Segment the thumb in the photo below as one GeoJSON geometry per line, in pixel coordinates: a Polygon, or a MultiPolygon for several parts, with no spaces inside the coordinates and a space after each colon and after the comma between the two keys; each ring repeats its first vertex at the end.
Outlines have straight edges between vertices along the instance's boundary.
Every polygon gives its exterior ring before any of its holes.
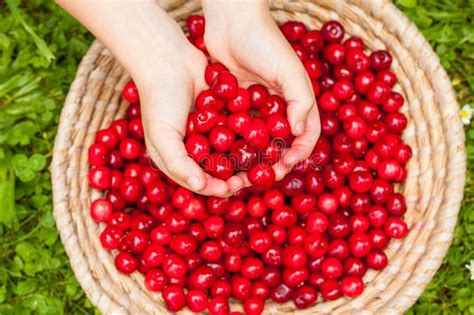
{"type": "Polygon", "coordinates": [[[291,57],[291,64],[282,68],[283,73],[281,74],[279,79],[283,94],[288,104],[287,113],[292,133],[294,136],[298,136],[302,135],[305,129],[309,113],[316,105],[315,97],[310,79],[304,67],[296,56],[291,57]],[[294,69],[293,71],[289,71],[286,69],[294,69]]]}

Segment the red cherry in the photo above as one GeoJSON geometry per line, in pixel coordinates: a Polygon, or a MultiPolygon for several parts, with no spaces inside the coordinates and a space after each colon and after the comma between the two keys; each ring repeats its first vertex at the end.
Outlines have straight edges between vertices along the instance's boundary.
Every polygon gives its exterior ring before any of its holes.
{"type": "MultiPolygon", "coordinates": [[[[346,55],[346,59],[345,60],[347,65],[349,69],[356,73],[363,73],[368,70],[369,70],[370,64],[370,60],[369,58],[362,50],[358,49],[349,49],[345,55],[346,55]]],[[[358,84],[357,85],[358,78],[357,80],[358,74],[355,79],[356,83],[356,88],[360,93],[364,93],[357,88],[358,84]]]]}
{"type": "Polygon", "coordinates": [[[349,175],[349,182],[350,188],[354,191],[361,193],[369,191],[372,185],[373,179],[372,175],[369,172],[365,171],[357,171],[349,175]]]}
{"type": "Polygon", "coordinates": [[[219,63],[211,63],[206,67],[205,72],[205,79],[206,83],[210,86],[212,86],[217,77],[217,75],[221,72],[228,71],[228,70],[223,64],[219,63]]]}
{"type": "Polygon", "coordinates": [[[321,270],[324,276],[329,279],[336,279],[341,277],[343,273],[343,267],[341,263],[338,259],[330,257],[323,260],[321,266],[321,270]]]}
{"type": "Polygon", "coordinates": [[[283,258],[282,263],[289,268],[301,268],[305,265],[307,261],[307,257],[305,252],[303,248],[299,246],[287,246],[283,251],[283,258]]]}
{"type": "Polygon", "coordinates": [[[352,257],[350,257],[344,261],[344,271],[345,275],[349,276],[358,277],[362,277],[365,275],[367,268],[365,264],[359,259],[352,257]]]}
{"type": "Polygon", "coordinates": [[[208,305],[208,310],[210,315],[229,315],[229,307],[228,300],[225,298],[220,296],[216,296],[209,300],[208,305]]]}
{"type": "Polygon", "coordinates": [[[170,277],[173,278],[179,278],[183,277],[186,273],[186,264],[184,260],[179,255],[175,254],[169,254],[164,260],[162,264],[163,271],[170,277]]]}
{"type": "Polygon", "coordinates": [[[370,239],[366,234],[362,233],[353,233],[349,238],[349,243],[351,252],[354,257],[361,258],[367,256],[367,255],[370,251],[372,247],[372,245],[370,239]]]}
{"type": "Polygon", "coordinates": [[[342,296],[342,291],[340,286],[337,280],[333,279],[326,279],[320,286],[320,291],[322,296],[327,300],[334,300],[342,296]]]}
{"type": "Polygon", "coordinates": [[[384,269],[387,265],[388,263],[388,259],[386,255],[383,251],[379,250],[373,250],[373,251],[369,253],[366,259],[367,266],[375,270],[380,270],[384,269]]]}
{"type": "Polygon", "coordinates": [[[377,50],[379,51],[374,51],[370,56],[371,65],[372,69],[373,69],[377,71],[384,70],[390,67],[390,66],[392,62],[392,57],[390,53],[384,50],[377,50]]]}
{"type": "Polygon", "coordinates": [[[228,128],[224,126],[215,126],[211,131],[209,135],[209,141],[213,149],[219,152],[225,152],[229,151],[231,147],[235,142],[235,134],[228,128]]]}
{"type": "Polygon", "coordinates": [[[209,262],[215,262],[219,261],[222,255],[222,248],[220,244],[215,241],[209,240],[202,244],[201,247],[200,251],[201,257],[205,260],[209,262]]]}
{"type": "Polygon", "coordinates": [[[109,221],[112,217],[113,211],[113,207],[112,203],[108,200],[106,199],[101,198],[94,200],[91,205],[90,214],[92,218],[95,222],[105,222],[109,221]]]}
{"type": "Polygon", "coordinates": [[[204,168],[205,170],[215,177],[224,180],[226,180],[233,175],[234,171],[234,164],[232,159],[228,156],[222,155],[218,153],[212,153],[208,158],[203,160],[204,168]]]}
{"type": "Polygon", "coordinates": [[[236,96],[227,102],[227,107],[230,112],[246,112],[250,109],[251,105],[250,98],[250,94],[246,89],[242,88],[238,88],[238,90],[236,96]]]}
{"type": "Polygon", "coordinates": [[[308,32],[302,37],[301,42],[303,48],[307,54],[314,54],[319,52],[323,46],[324,45],[324,41],[319,31],[315,30],[308,32]]]}
{"type": "Polygon", "coordinates": [[[245,277],[238,275],[234,277],[233,278],[231,283],[232,285],[232,296],[238,300],[245,300],[249,298],[251,294],[251,290],[252,284],[250,280],[245,277]]]}
{"type": "Polygon", "coordinates": [[[272,186],[275,180],[275,175],[274,171],[271,166],[264,164],[257,164],[249,170],[248,174],[248,178],[249,180],[252,184],[262,188],[268,188],[272,186]]]}
{"type": "Polygon", "coordinates": [[[289,227],[294,225],[297,221],[297,215],[295,211],[294,211],[289,207],[283,206],[283,207],[272,212],[271,219],[272,223],[273,223],[278,226],[283,227],[289,227]]]}
{"type": "Polygon", "coordinates": [[[194,312],[198,313],[202,312],[207,309],[208,303],[208,299],[207,295],[204,291],[198,290],[189,290],[186,296],[186,303],[189,309],[194,312]]]}
{"type": "Polygon", "coordinates": [[[259,118],[254,118],[250,124],[249,128],[245,130],[243,135],[246,140],[251,144],[260,149],[265,149],[269,144],[270,140],[270,136],[265,124],[263,120],[259,118]]]}
{"type": "Polygon", "coordinates": [[[323,257],[326,253],[328,249],[328,242],[326,238],[322,235],[317,233],[313,234],[311,234],[306,237],[304,241],[304,248],[306,252],[309,255],[314,258],[316,258],[323,257]]]}
{"type": "Polygon", "coordinates": [[[341,79],[341,80],[335,83],[332,88],[332,93],[333,91],[334,96],[340,100],[346,100],[350,98],[354,92],[354,88],[352,84],[349,80],[341,79]]]}
{"type": "Polygon", "coordinates": [[[186,20],[186,24],[189,32],[191,36],[195,37],[204,35],[205,25],[205,21],[203,16],[195,15],[190,15],[186,20]]]}
{"type": "Polygon", "coordinates": [[[120,252],[115,258],[115,265],[117,269],[121,272],[125,274],[129,274],[133,272],[137,269],[138,265],[138,263],[135,257],[129,253],[127,252],[120,252]]]}
{"type": "Polygon", "coordinates": [[[357,49],[364,50],[365,46],[363,40],[358,37],[353,36],[344,41],[344,45],[346,48],[347,49],[357,49]]]}
{"type": "Polygon", "coordinates": [[[259,110],[261,115],[264,119],[268,119],[269,116],[273,114],[278,114],[282,116],[286,116],[286,104],[284,100],[280,97],[277,95],[271,95],[266,98],[266,99],[264,103],[260,106],[259,110]]]}
{"type": "Polygon", "coordinates": [[[135,103],[139,102],[139,97],[138,90],[133,80],[130,80],[124,87],[122,93],[123,98],[129,102],[130,103],[135,103]]]}
{"type": "Polygon", "coordinates": [[[198,111],[202,111],[211,110],[220,111],[224,109],[226,105],[224,101],[214,96],[212,90],[208,89],[199,93],[197,97],[195,102],[196,110],[198,111]]]}
{"type": "Polygon", "coordinates": [[[108,168],[104,166],[99,166],[92,169],[89,172],[88,181],[90,186],[96,189],[102,190],[106,190],[110,187],[111,183],[111,170],[108,168]]]}
{"type": "Polygon", "coordinates": [[[327,230],[329,222],[328,221],[327,217],[323,213],[316,211],[310,214],[307,219],[306,224],[306,228],[309,233],[323,233],[327,230]]]}
{"type": "Polygon", "coordinates": [[[186,297],[183,288],[177,285],[170,285],[164,289],[162,293],[163,301],[164,299],[167,309],[171,312],[176,312],[182,309],[186,304],[186,297]]]}
{"type": "Polygon", "coordinates": [[[322,28],[321,29],[321,35],[325,41],[332,43],[337,43],[341,41],[344,36],[345,33],[344,28],[339,22],[332,20],[323,24],[322,28]]]}
{"type": "Polygon", "coordinates": [[[257,109],[259,109],[265,102],[269,94],[267,89],[263,86],[259,84],[254,84],[250,86],[247,89],[250,95],[250,99],[252,107],[252,108],[257,109]]]}
{"type": "Polygon", "coordinates": [[[276,138],[287,138],[290,134],[291,132],[290,127],[288,121],[284,117],[277,114],[271,114],[266,121],[267,127],[271,137],[276,138]]]}
{"type": "Polygon", "coordinates": [[[296,21],[288,21],[283,24],[282,24],[280,28],[283,34],[288,41],[292,42],[296,42],[300,40],[304,35],[306,32],[306,27],[303,23],[296,21]]]}
{"type": "Polygon", "coordinates": [[[146,273],[145,280],[145,286],[149,291],[156,292],[162,291],[168,282],[168,278],[161,269],[151,269],[146,273]]]}
{"type": "Polygon", "coordinates": [[[292,288],[290,288],[284,284],[283,283],[273,287],[270,292],[270,298],[274,301],[278,303],[285,303],[289,301],[293,296],[294,292],[292,288]]]}
{"type": "Polygon", "coordinates": [[[100,240],[102,247],[106,250],[110,250],[118,248],[123,235],[123,230],[117,227],[111,226],[107,226],[102,232],[100,235],[100,240]]]}
{"type": "Polygon", "coordinates": [[[363,280],[359,277],[344,277],[341,282],[341,288],[342,292],[345,296],[353,298],[354,297],[358,296],[362,293],[364,289],[364,285],[363,280]]]}
{"type": "Polygon", "coordinates": [[[384,230],[388,237],[399,239],[403,238],[407,235],[408,231],[408,228],[406,223],[402,220],[398,218],[388,218],[385,224],[384,229],[384,230]]]}
{"type": "Polygon", "coordinates": [[[384,207],[378,206],[372,206],[368,212],[367,215],[371,225],[374,227],[382,227],[385,223],[388,217],[388,214],[384,207]]]}
{"type": "Polygon", "coordinates": [[[218,72],[212,85],[212,90],[215,95],[220,98],[226,100],[231,100],[237,97],[239,91],[238,88],[238,83],[236,77],[232,74],[226,71],[218,72]]]}
{"type": "Polygon", "coordinates": [[[306,59],[308,60],[304,61],[304,66],[311,80],[316,80],[321,76],[323,71],[321,62],[317,59],[306,59]]]}

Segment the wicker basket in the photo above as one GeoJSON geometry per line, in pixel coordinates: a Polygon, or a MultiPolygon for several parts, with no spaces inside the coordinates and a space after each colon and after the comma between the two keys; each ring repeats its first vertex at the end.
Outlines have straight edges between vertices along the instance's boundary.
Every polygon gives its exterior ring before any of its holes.
{"type": "MultiPolygon", "coordinates": [[[[411,231],[404,240],[391,242],[387,254],[391,264],[381,272],[368,272],[365,277],[366,289],[362,295],[354,299],[343,298],[330,302],[318,302],[313,308],[297,313],[402,313],[414,303],[439,267],[451,242],[463,193],[465,174],[464,132],[458,113],[459,109],[450,82],[435,53],[414,25],[388,0],[338,0],[296,1],[275,0],[269,2],[275,19],[280,22],[292,19],[302,21],[312,29],[331,19],[340,20],[349,34],[361,37],[371,50],[386,48],[394,55],[393,68],[401,83],[396,87],[405,97],[406,103],[402,110],[409,118],[409,124],[404,134],[404,140],[412,147],[414,155],[408,166],[408,179],[400,189],[407,197],[408,209],[406,218],[411,231]]],[[[167,314],[160,294],[148,292],[144,287],[142,275],[138,273],[128,276],[121,275],[115,268],[112,254],[102,249],[98,236],[103,227],[93,222],[88,213],[90,202],[99,195],[88,186],[87,177],[88,170],[87,149],[94,141],[96,131],[109,125],[112,120],[123,116],[127,104],[121,101],[121,89],[130,77],[102,44],[96,41],[82,60],[64,106],[54,149],[52,176],[54,192],[54,216],[73,269],[88,298],[104,313],[167,314]]],[[[162,5],[182,24],[188,15],[200,13],[200,5],[197,1],[171,0],[162,5]]],[[[296,313],[293,303],[279,304],[266,302],[265,314],[296,313]]],[[[231,309],[242,310],[240,303],[232,303],[231,309]]]]}

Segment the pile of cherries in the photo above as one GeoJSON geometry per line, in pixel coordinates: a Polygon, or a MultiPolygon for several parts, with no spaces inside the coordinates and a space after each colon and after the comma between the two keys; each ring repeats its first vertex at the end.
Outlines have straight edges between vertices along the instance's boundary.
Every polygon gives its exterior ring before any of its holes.
{"type": "MultiPolygon", "coordinates": [[[[282,148],[291,144],[291,135],[285,115],[285,102],[261,85],[239,88],[236,78],[221,64],[210,64],[204,75],[210,87],[196,98],[196,112],[190,114],[185,142],[189,154],[214,176],[225,179],[238,171],[247,170],[254,185],[228,198],[209,197],[198,195],[178,185],[158,170],[146,152],[137,90],[132,80],[124,87],[123,97],[131,103],[124,119],[114,121],[109,128],[98,131],[95,143],[89,147],[89,182],[91,187],[105,192],[104,197],[94,200],[90,210],[92,220],[107,224],[99,237],[105,250],[116,250],[115,265],[120,272],[128,274],[138,271],[145,275],[145,286],[149,291],[160,292],[169,311],[174,313],[187,306],[193,312],[207,311],[211,314],[240,314],[230,310],[229,298],[242,301],[245,314],[261,314],[267,298],[281,304],[292,300],[298,309],[308,308],[315,304],[319,294],[326,300],[359,296],[364,290],[363,277],[368,268],[381,271],[389,264],[384,250],[392,238],[401,240],[409,231],[402,217],[407,209],[404,196],[394,191],[394,184],[403,182],[407,175],[405,165],[411,157],[411,148],[400,139],[408,119],[399,111],[404,101],[399,93],[392,91],[397,76],[389,69],[393,58],[387,51],[377,51],[367,54],[362,40],[355,37],[344,39],[344,29],[336,20],[325,23],[320,30],[308,31],[303,23],[291,21],[283,24],[281,29],[303,63],[312,81],[321,117],[322,134],[309,159],[299,164],[281,181],[273,182],[270,165],[278,160],[282,148]]],[[[191,41],[205,52],[202,39],[204,19],[193,15],[188,21],[191,41]]]]}

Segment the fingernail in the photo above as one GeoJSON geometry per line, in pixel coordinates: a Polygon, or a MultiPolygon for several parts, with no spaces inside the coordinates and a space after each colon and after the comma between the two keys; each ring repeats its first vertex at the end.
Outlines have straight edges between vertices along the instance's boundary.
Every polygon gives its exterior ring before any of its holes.
{"type": "Polygon", "coordinates": [[[199,190],[200,188],[200,179],[198,177],[194,176],[193,176],[188,179],[188,184],[192,190],[199,190]]]}
{"type": "Polygon", "coordinates": [[[304,122],[298,122],[296,125],[296,131],[297,135],[299,135],[303,134],[304,130],[305,127],[304,122]]]}

